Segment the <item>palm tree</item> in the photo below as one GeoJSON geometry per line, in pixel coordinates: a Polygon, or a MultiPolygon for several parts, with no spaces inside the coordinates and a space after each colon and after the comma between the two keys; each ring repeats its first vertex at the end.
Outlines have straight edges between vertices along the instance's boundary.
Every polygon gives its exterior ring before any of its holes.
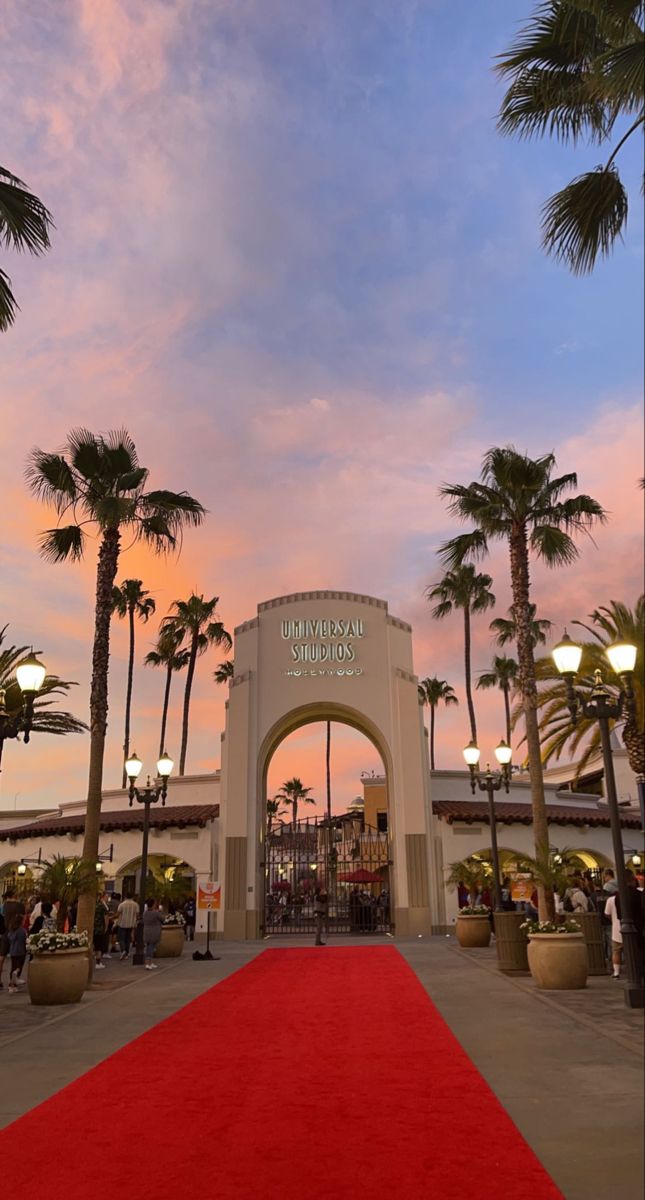
{"type": "Polygon", "coordinates": [[[155,611],[156,605],[149,592],[143,588],[142,581],[137,579],[125,579],[120,586],[113,588],[113,611],[122,619],[127,616],[129,624],[129,652],[126,696],[124,742],[123,751],[122,789],[126,787],[127,781],[125,763],[129,756],[130,746],[130,726],[135,647],[135,616],[140,618],[145,624],[155,611]]]}
{"type": "MultiPolygon", "coordinates": [[[[531,554],[552,568],[569,565],[579,554],[572,535],[589,531],[593,525],[607,518],[602,506],[588,495],[564,496],[578,485],[575,472],[554,478],[555,455],[548,454],[534,460],[510,447],[492,448],[484,456],[480,479],[467,485],[448,485],[440,489],[453,516],[475,525],[474,530],[451,539],[440,548],[440,555],[449,567],[454,568],[468,559],[486,556],[491,541],[504,540],[509,546],[513,611],[516,624],[518,661],[518,682],[524,713],[530,775],[533,828],[536,858],[543,859],[548,852],[548,834],[537,711],[537,691],[533,645],[529,575],[531,554]]],[[[545,919],[554,918],[552,892],[540,894],[540,907],[545,919]]]]}
{"type": "Polygon", "coordinates": [[[221,662],[213,673],[213,678],[218,685],[229,682],[234,676],[234,664],[233,660],[225,660],[221,662]]]}
{"type": "Polygon", "coordinates": [[[159,634],[155,650],[149,652],[144,659],[144,665],[165,668],[166,674],[162,712],[159,748],[159,756],[163,755],[166,742],[166,728],[172,678],[174,674],[184,669],[188,664],[191,652],[187,649],[178,649],[183,635],[178,632],[164,631],[159,634]]]}
{"type": "Polygon", "coordinates": [[[576,144],[581,138],[599,146],[608,143],[620,118],[632,122],[615,143],[605,163],[577,177],[549,199],[543,210],[542,234],[545,250],[578,274],[591,272],[599,254],[607,256],[626,225],[629,199],[615,164],[617,153],[632,134],[643,124],[643,4],[632,0],[550,0],[537,6],[527,27],[519,33],[513,45],[500,59],[497,71],[510,82],[498,116],[501,132],[526,137],[552,134],[561,141],[576,144]]]}
{"type": "Polygon", "coordinates": [[[477,689],[486,690],[492,688],[498,688],[502,691],[504,698],[506,729],[506,744],[511,745],[512,724],[510,702],[510,693],[517,680],[518,670],[518,665],[515,660],[506,656],[493,656],[492,670],[481,672],[476,685],[477,689]]]}
{"type": "Polygon", "coordinates": [[[476,718],[472,693],[471,666],[471,615],[483,612],[494,606],[496,598],[491,591],[492,579],[489,575],[478,573],[471,563],[461,563],[449,569],[440,582],[426,590],[427,599],[439,601],[432,610],[432,618],[442,619],[457,609],[462,609],[464,616],[464,651],[466,692],[472,741],[477,742],[476,718]]]}
{"type": "MultiPolygon", "coordinates": [[[[517,642],[517,625],[514,615],[513,604],[508,609],[508,618],[495,618],[490,623],[489,628],[495,636],[495,641],[498,646],[503,647],[508,644],[517,642]]],[[[530,603],[529,610],[530,637],[534,649],[538,644],[545,645],[552,626],[551,620],[536,617],[537,607],[534,603],[530,603]]]]}
{"type": "MultiPolygon", "coordinates": [[[[28,485],[37,497],[55,509],[60,524],[42,534],[40,548],[44,559],[55,562],[82,559],[85,550],[88,528],[94,528],[99,543],[96,584],[95,618],[90,699],[90,758],[83,856],[86,861],[97,860],[108,705],[109,644],[113,589],[118,568],[123,533],[135,542],[143,541],[160,554],[173,549],[186,526],[200,526],[206,512],[200,503],[186,492],[176,493],[165,490],[145,491],[149,470],[140,465],[133,441],[125,430],[96,435],[82,428],[71,431],[64,448],[55,452],[32,451],[27,472],[28,485]],[[71,517],[71,525],[60,522],[71,517]]],[[[95,885],[81,895],[79,903],[78,928],[89,933],[93,930],[95,885]]]]}
{"type": "Polygon", "coordinates": [[[38,882],[38,892],[42,899],[58,902],[57,929],[63,932],[70,905],[78,900],[80,893],[96,885],[96,869],[94,863],[87,863],[78,857],[66,858],[61,855],[54,855],[52,859],[44,863],[44,868],[38,882]]]}
{"type": "MultiPolygon", "coordinates": [[[[55,702],[53,698],[67,694],[76,683],[63,680],[55,675],[47,674],[34,701],[31,733],[46,733],[61,736],[71,733],[85,732],[88,728],[86,724],[68,712],[52,708],[55,702]]],[[[23,704],[23,697],[14,672],[32,653],[31,646],[6,646],[3,650],[2,645],[8,625],[0,629],[0,707],[4,706],[7,715],[10,719],[21,715],[23,704]]],[[[0,739],[0,766],[4,743],[0,739]]]]}
{"type": "MultiPolygon", "coordinates": [[[[26,186],[17,176],[0,166],[0,242],[19,251],[26,250],[36,256],[50,248],[49,230],[54,227],[51,214],[37,197],[28,191],[26,186]]],[[[13,324],[18,304],[12,291],[10,277],[0,269],[0,331],[5,331],[13,324]]]]}
{"type": "Polygon", "coordinates": [[[489,884],[492,879],[492,868],[489,862],[474,856],[470,856],[464,859],[449,865],[446,885],[453,890],[461,884],[467,889],[470,903],[474,905],[478,895],[482,890],[484,886],[489,884]]]}
{"type": "Polygon", "coordinates": [[[267,825],[267,843],[269,842],[272,832],[274,820],[280,817],[284,811],[282,807],[283,802],[281,797],[277,796],[273,799],[267,799],[266,803],[267,825]]]}
{"type": "Polygon", "coordinates": [[[185,686],[179,775],[184,776],[188,739],[190,701],[197,657],[203,654],[211,645],[222,646],[229,651],[232,647],[232,639],[217,616],[216,610],[220,597],[213,597],[209,600],[205,600],[203,595],[192,593],[187,601],[175,601],[172,607],[174,613],[166,617],[162,623],[162,630],[168,630],[182,634],[181,641],[188,642],[189,656],[187,675],[185,686]]]}
{"type": "MultiPolygon", "coordinates": [[[[582,661],[584,675],[577,680],[576,686],[588,699],[594,684],[594,671],[600,670],[610,691],[617,696],[622,686],[613,674],[604,650],[615,642],[629,642],[636,645],[638,667],[633,676],[635,714],[624,721],[621,732],[631,768],[639,779],[645,776],[645,692],[642,665],[645,660],[644,630],[645,620],[645,597],[641,594],[633,609],[622,603],[614,601],[595,610],[590,615],[591,626],[579,621],[572,622],[587,630],[593,640],[584,641],[582,661]]],[[[576,762],[576,779],[582,773],[590,760],[600,755],[600,734],[598,722],[579,713],[576,725],[572,723],[567,700],[565,684],[549,655],[536,663],[537,679],[541,685],[538,695],[538,710],[541,714],[540,729],[545,737],[542,762],[547,763],[552,757],[559,759],[565,749],[575,756],[582,746],[582,751],[576,762]]]]}
{"type": "Polygon", "coordinates": [[[459,701],[452,686],[448,684],[446,680],[441,680],[436,677],[428,677],[421,680],[418,686],[419,700],[430,707],[430,747],[431,769],[435,770],[435,756],[434,752],[435,742],[435,712],[441,700],[447,706],[458,705],[459,701]]]}
{"type": "Polygon", "coordinates": [[[296,830],[298,807],[301,803],[314,804],[317,802],[310,795],[312,789],[303,787],[301,780],[294,776],[293,778],[284,782],[275,797],[275,801],[287,806],[291,806],[292,818],[292,825],[295,836],[296,830]]]}

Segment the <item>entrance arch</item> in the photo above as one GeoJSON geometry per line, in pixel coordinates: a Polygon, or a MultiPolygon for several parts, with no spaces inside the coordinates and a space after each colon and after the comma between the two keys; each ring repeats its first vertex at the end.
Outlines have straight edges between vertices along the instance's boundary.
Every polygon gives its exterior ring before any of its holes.
{"type": "MultiPolygon", "coordinates": [[[[258,766],[262,776],[259,786],[263,881],[261,929],[264,935],[315,933],[314,891],[320,884],[328,895],[326,928],[329,934],[371,934],[392,932],[391,873],[390,845],[387,824],[387,770],[377,730],[366,732],[361,716],[338,705],[326,705],[323,712],[309,707],[287,715],[269,734],[260,750],[258,766]],[[330,746],[336,745],[339,725],[360,732],[362,746],[377,750],[384,822],[378,823],[373,803],[365,813],[364,800],[345,791],[339,807],[337,787],[332,787],[329,812],[325,792],[314,787],[313,796],[318,811],[300,804],[296,823],[287,803],[281,814],[267,819],[265,798],[272,799],[278,787],[273,758],[296,732],[311,727],[320,733],[319,749],[324,752],[324,726],[330,722],[330,746]],[[269,770],[274,775],[269,789],[269,770]]],[[[301,751],[297,741],[288,748],[290,766],[281,778],[301,778],[308,786],[313,776],[296,761],[301,751]]]]}
{"type": "Polygon", "coordinates": [[[396,931],[402,935],[431,932],[431,911],[436,903],[431,857],[431,819],[427,746],[412,659],[411,626],[390,615],[386,601],[349,592],[315,591],[282,596],[259,605],[256,616],[235,629],[235,674],[229,686],[225,729],[222,739],[220,876],[223,892],[223,933],[226,938],[253,938],[259,936],[264,892],[263,837],[267,771],[272,754],[288,734],[311,722],[330,720],[353,726],[372,741],[383,762],[387,780],[391,825],[392,887],[396,931]]]}

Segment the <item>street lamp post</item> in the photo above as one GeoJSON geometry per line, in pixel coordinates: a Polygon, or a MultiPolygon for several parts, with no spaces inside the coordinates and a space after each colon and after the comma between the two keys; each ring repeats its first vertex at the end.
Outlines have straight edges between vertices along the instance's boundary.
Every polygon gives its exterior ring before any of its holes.
{"type": "Polygon", "coordinates": [[[143,936],[143,914],[145,906],[145,893],[147,878],[147,870],[150,806],[160,801],[164,807],[167,794],[168,779],[175,764],[165,750],[157,763],[158,782],[153,785],[148,775],[146,788],[138,788],[135,782],[141,772],[143,763],[134,752],[128,759],[125,764],[129,785],[129,804],[131,808],[135,799],[144,806],[144,813],[140,879],[139,916],[135,936],[135,951],[133,957],[133,965],[139,966],[145,963],[143,936]]]}
{"type": "Polygon", "coordinates": [[[494,752],[502,770],[493,772],[487,763],[485,773],[476,772],[481,752],[473,740],[463,751],[465,760],[469,768],[471,790],[474,795],[477,787],[486,792],[488,797],[493,873],[494,897],[494,907],[496,912],[502,911],[500,866],[497,839],[494,793],[504,787],[506,792],[509,792],[511,774],[510,765],[512,757],[512,748],[502,739],[494,752]]]}
{"type": "Polygon", "coordinates": [[[627,983],[624,997],[628,1006],[638,1009],[644,1005],[643,968],[640,951],[638,930],[633,920],[630,891],[626,874],[620,817],[611,743],[610,721],[618,721],[625,711],[629,717],[636,712],[632,681],[637,652],[636,647],[625,642],[608,647],[606,652],[612,669],[622,682],[618,696],[612,695],[604,684],[600,670],[594,671],[594,686],[588,699],[573,687],[582,656],[582,647],[576,644],[565,631],[563,639],[552,651],[556,667],[565,680],[568,705],[572,723],[576,724],[580,711],[587,719],[598,720],[617,880],[627,983]]]}
{"type": "Polygon", "coordinates": [[[5,740],[16,738],[22,733],[25,745],[29,742],[33,722],[34,700],[46,677],[46,668],[35,656],[32,649],[31,653],[16,669],[16,676],[22,698],[22,711],[14,715],[10,715],[6,707],[6,688],[0,688],[0,763],[2,758],[3,744],[5,740]]]}

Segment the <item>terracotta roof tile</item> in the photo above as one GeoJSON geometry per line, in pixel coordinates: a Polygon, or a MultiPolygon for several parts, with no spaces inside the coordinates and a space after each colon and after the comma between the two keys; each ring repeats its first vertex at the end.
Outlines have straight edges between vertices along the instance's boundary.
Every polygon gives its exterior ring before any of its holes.
{"type": "MultiPolygon", "coordinates": [[[[192,826],[204,827],[206,823],[219,815],[219,804],[205,805],[180,805],[150,808],[150,827],[155,829],[182,828],[192,826]]],[[[23,825],[0,829],[0,841],[11,841],[20,839],[83,833],[85,824],[85,814],[70,816],[48,817],[23,825]]],[[[136,808],[102,812],[100,826],[102,832],[137,830],[143,829],[143,805],[137,804],[136,808]]]]}
{"type": "MultiPolygon", "coordinates": [[[[587,825],[593,827],[610,827],[609,813],[590,807],[571,807],[564,805],[546,804],[548,824],[563,825],[587,825]]],[[[467,801],[446,801],[433,801],[433,812],[451,824],[455,821],[462,821],[468,824],[475,822],[488,824],[489,820],[488,802],[479,800],[467,801]]],[[[531,804],[495,801],[495,810],[497,821],[503,824],[532,824],[531,804]]],[[[640,828],[640,819],[638,814],[621,812],[621,825],[630,828],[640,828]]]]}

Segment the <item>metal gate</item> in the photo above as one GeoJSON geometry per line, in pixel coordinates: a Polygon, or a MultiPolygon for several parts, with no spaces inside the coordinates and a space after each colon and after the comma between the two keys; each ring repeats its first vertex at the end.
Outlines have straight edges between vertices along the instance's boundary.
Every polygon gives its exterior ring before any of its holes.
{"type": "Polygon", "coordinates": [[[365,825],[360,816],[301,819],[294,824],[281,822],[267,829],[263,867],[265,883],[263,934],[307,934],[315,931],[313,904],[316,888],[324,889],[328,896],[328,934],[346,934],[367,935],[393,932],[391,907],[389,841],[387,832],[365,825]]]}

